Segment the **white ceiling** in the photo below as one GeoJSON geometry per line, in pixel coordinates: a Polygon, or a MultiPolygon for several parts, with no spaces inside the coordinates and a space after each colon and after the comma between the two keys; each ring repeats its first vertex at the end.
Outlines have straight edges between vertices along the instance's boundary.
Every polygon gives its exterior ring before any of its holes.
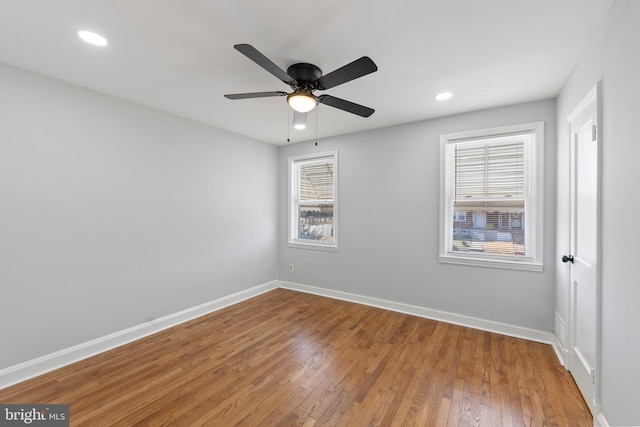
{"type": "Polygon", "coordinates": [[[400,0],[372,2],[368,0],[228,0],[0,0],[0,61],[85,87],[277,145],[286,144],[288,131],[293,142],[335,135],[394,125],[490,107],[555,97],[594,35],[614,0],[400,0]],[[224,93],[268,91],[289,91],[289,87],[232,48],[237,43],[249,43],[283,69],[296,62],[310,62],[320,67],[325,74],[364,55],[371,57],[380,69],[375,73],[323,92],[376,109],[372,117],[363,118],[321,104],[318,109],[317,130],[315,112],[309,115],[310,126],[303,132],[290,128],[290,110],[284,97],[238,100],[224,99],[224,93]],[[110,44],[103,49],[87,45],[74,35],[77,29],[91,29],[108,37],[110,44]],[[445,89],[454,92],[452,100],[437,102],[432,97],[445,89]]]}

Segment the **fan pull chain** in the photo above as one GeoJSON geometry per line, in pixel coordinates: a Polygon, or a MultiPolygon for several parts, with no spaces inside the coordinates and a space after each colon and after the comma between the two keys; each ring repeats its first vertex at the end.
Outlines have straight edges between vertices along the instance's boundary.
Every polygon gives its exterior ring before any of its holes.
{"type": "Polygon", "coordinates": [[[289,110],[287,107],[287,141],[289,144],[290,140],[290,122],[291,122],[289,114],[289,110]]]}

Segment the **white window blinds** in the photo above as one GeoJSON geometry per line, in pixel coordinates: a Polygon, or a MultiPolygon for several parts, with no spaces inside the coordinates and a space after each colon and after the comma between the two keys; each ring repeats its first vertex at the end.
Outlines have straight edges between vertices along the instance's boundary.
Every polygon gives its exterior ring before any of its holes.
{"type": "Polygon", "coordinates": [[[334,200],[334,163],[332,159],[328,160],[316,163],[301,163],[299,166],[300,175],[299,180],[300,201],[334,200]]]}
{"type": "Polygon", "coordinates": [[[507,200],[511,198],[522,199],[526,194],[526,153],[527,135],[520,135],[511,137],[479,141],[464,142],[455,144],[454,154],[454,201],[458,202],[497,199],[507,200]]]}

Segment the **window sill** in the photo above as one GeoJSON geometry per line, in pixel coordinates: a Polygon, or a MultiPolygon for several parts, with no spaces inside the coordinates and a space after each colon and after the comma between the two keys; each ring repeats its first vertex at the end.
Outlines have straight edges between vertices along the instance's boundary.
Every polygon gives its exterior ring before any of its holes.
{"type": "Polygon", "coordinates": [[[288,247],[292,248],[296,248],[312,250],[316,250],[334,252],[338,252],[338,247],[335,245],[326,244],[318,243],[305,243],[297,241],[288,241],[288,247]]]}
{"type": "Polygon", "coordinates": [[[529,258],[517,261],[513,260],[478,257],[453,255],[439,255],[439,262],[452,264],[496,268],[517,270],[532,271],[539,272],[543,271],[543,264],[533,261],[529,258]]]}

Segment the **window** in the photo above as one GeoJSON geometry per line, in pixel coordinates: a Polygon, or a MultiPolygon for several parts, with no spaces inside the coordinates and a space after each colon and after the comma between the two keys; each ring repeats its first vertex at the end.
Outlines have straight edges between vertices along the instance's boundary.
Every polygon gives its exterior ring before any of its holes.
{"type": "Polygon", "coordinates": [[[522,269],[542,271],[542,202],[543,176],[542,161],[544,123],[533,123],[486,130],[444,135],[441,139],[440,262],[522,269]]]}
{"type": "Polygon", "coordinates": [[[289,159],[290,185],[289,240],[289,247],[299,247],[312,249],[337,250],[337,152],[332,152],[305,156],[293,157],[289,159]]]}
{"type": "Polygon", "coordinates": [[[466,220],[466,212],[464,211],[454,211],[453,221],[456,222],[465,222],[466,220]]]}

